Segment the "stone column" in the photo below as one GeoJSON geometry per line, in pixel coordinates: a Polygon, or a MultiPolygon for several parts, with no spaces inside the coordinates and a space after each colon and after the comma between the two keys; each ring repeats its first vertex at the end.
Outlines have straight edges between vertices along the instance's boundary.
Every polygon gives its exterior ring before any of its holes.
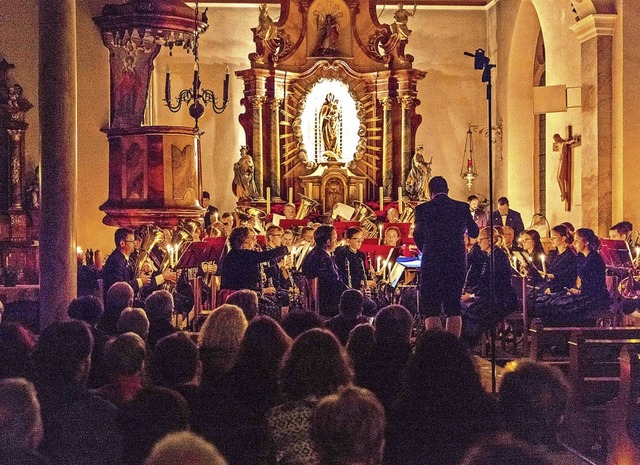
{"type": "Polygon", "coordinates": [[[41,155],[42,199],[40,229],[40,325],[42,329],[53,322],[65,319],[68,305],[77,295],[76,231],[77,167],[77,99],[76,0],[39,0],[39,37],[39,110],[41,130],[41,155]]]}
{"type": "Polygon", "coordinates": [[[280,107],[283,100],[274,98],[270,101],[271,119],[271,134],[269,135],[272,166],[271,171],[269,175],[272,199],[281,197],[280,189],[281,177],[281,164],[282,162],[280,150],[280,107]]]}
{"type": "Polygon", "coordinates": [[[22,171],[24,162],[24,139],[25,131],[21,129],[8,129],[9,139],[10,145],[9,150],[10,160],[9,158],[10,180],[10,209],[15,210],[22,210],[23,206],[22,200],[23,188],[23,175],[22,171]]]}
{"type": "Polygon", "coordinates": [[[406,183],[407,177],[411,167],[413,153],[412,152],[413,147],[412,134],[411,120],[415,98],[410,96],[403,96],[398,98],[398,99],[401,104],[401,158],[401,164],[402,182],[403,190],[406,183]]]}
{"type": "Polygon", "coordinates": [[[595,233],[605,237],[612,222],[612,195],[613,103],[613,32],[617,15],[603,14],[594,14],[584,18],[571,27],[581,43],[582,109],[583,120],[581,153],[582,179],[582,224],[593,229],[595,233]]]}
{"type": "Polygon", "coordinates": [[[392,113],[392,99],[389,97],[384,97],[380,99],[383,111],[382,128],[382,135],[383,139],[382,144],[382,177],[384,189],[384,196],[387,198],[393,198],[393,136],[392,113]]]}
{"type": "Polygon", "coordinates": [[[263,183],[263,172],[264,168],[263,157],[263,124],[262,111],[265,101],[265,96],[256,96],[251,98],[253,113],[253,125],[252,129],[253,135],[253,145],[251,154],[253,158],[255,167],[254,176],[257,190],[261,197],[264,198],[263,183]]]}

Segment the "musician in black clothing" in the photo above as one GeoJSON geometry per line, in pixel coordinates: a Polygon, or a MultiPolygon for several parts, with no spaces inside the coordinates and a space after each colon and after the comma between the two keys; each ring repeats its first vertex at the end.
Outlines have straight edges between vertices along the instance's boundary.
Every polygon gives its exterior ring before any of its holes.
{"type": "Polygon", "coordinates": [[[365,298],[363,305],[363,312],[368,316],[374,316],[377,307],[376,303],[370,298],[370,292],[366,292],[375,286],[375,282],[368,279],[368,274],[365,265],[365,254],[359,250],[364,240],[364,231],[358,227],[350,227],[345,232],[344,236],[346,244],[336,248],[334,255],[334,259],[342,280],[349,288],[363,291],[365,298]]]}
{"type": "Polygon", "coordinates": [[[282,246],[266,251],[255,251],[256,234],[252,228],[243,226],[233,229],[229,237],[229,241],[231,249],[224,259],[221,272],[221,289],[230,289],[234,290],[249,289],[260,292],[263,285],[260,268],[260,264],[285,255],[289,253],[290,249],[286,246],[282,246]]]}
{"type": "Polygon", "coordinates": [[[607,309],[610,303],[610,297],[606,285],[606,268],[603,260],[598,251],[600,244],[599,239],[591,229],[581,228],[576,231],[574,238],[575,249],[578,253],[577,262],[577,279],[573,286],[565,293],[545,295],[538,299],[532,316],[541,318],[546,326],[558,325],[565,326],[593,326],[601,312],[607,309]]]}
{"type": "Polygon", "coordinates": [[[343,291],[347,289],[346,285],[342,280],[333,258],[331,254],[335,249],[337,241],[337,234],[335,228],[329,225],[320,225],[314,233],[315,246],[307,255],[302,264],[302,272],[309,279],[318,278],[318,287],[320,306],[320,313],[324,316],[333,316],[338,314],[339,301],[343,291]]]}
{"type": "Polygon", "coordinates": [[[546,278],[547,280],[545,293],[549,294],[564,293],[568,289],[574,286],[576,282],[577,272],[577,259],[575,254],[569,246],[573,243],[573,236],[565,225],[557,225],[551,231],[551,242],[554,249],[549,252],[546,278]]]}
{"type": "Polygon", "coordinates": [[[466,293],[462,295],[463,308],[462,313],[463,324],[461,337],[469,347],[474,347],[482,333],[493,327],[503,318],[510,313],[516,310],[518,306],[517,295],[511,284],[511,268],[507,254],[497,243],[503,239],[494,228],[494,245],[491,247],[491,228],[486,227],[479,233],[478,244],[481,249],[481,253],[485,254],[488,258],[484,263],[480,274],[477,289],[474,293],[466,293]],[[493,257],[493,293],[491,287],[490,262],[493,257]]]}

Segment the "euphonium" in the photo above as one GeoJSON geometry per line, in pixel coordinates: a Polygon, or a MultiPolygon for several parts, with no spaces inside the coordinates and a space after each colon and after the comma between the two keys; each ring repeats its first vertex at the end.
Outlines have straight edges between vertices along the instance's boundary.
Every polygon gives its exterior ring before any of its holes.
{"type": "Polygon", "coordinates": [[[301,202],[299,207],[296,213],[295,219],[303,219],[307,217],[311,211],[315,209],[320,206],[320,203],[304,195],[300,194],[301,202]]]}
{"type": "Polygon", "coordinates": [[[150,225],[146,225],[139,228],[138,233],[141,238],[141,243],[140,248],[136,262],[136,278],[141,274],[145,264],[149,258],[151,252],[155,246],[163,243],[165,239],[164,234],[160,228],[151,224],[150,225]]]}
{"type": "Polygon", "coordinates": [[[361,223],[361,227],[365,230],[367,238],[374,238],[378,236],[378,229],[376,225],[372,220],[376,219],[376,213],[369,207],[364,203],[357,200],[352,203],[355,209],[350,221],[358,221],[361,223]]]}
{"type": "Polygon", "coordinates": [[[636,300],[640,298],[640,283],[636,274],[635,270],[629,270],[628,276],[622,279],[618,285],[618,292],[622,298],[627,299],[636,300]]]}
{"type": "MultiPolygon", "coordinates": [[[[176,261],[173,265],[177,264],[182,256],[186,249],[185,244],[189,242],[193,242],[199,226],[199,222],[192,220],[186,220],[172,230],[169,244],[175,252],[176,261]]],[[[167,252],[165,255],[160,268],[160,273],[162,273],[172,266],[172,260],[171,253],[167,252]]],[[[173,291],[175,284],[170,282],[165,282],[162,288],[169,291],[173,291]]]]}
{"type": "Polygon", "coordinates": [[[404,201],[403,205],[403,209],[402,213],[399,218],[399,222],[404,223],[413,223],[415,220],[415,207],[409,203],[404,201]]]}

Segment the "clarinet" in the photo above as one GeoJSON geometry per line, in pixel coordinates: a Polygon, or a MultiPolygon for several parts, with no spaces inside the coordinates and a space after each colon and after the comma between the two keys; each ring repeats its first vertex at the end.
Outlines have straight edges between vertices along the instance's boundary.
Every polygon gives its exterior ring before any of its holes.
{"type": "MultiPolygon", "coordinates": [[[[363,295],[368,298],[372,298],[372,294],[371,290],[368,286],[368,277],[369,277],[366,269],[364,260],[360,260],[361,265],[363,274],[362,289],[363,287],[363,295]]],[[[370,263],[371,263],[371,259],[370,254],[371,253],[367,252],[367,258],[369,262],[370,263]]]]}
{"type": "Polygon", "coordinates": [[[350,267],[350,263],[348,258],[345,259],[346,263],[347,283],[347,287],[349,288],[353,288],[352,285],[352,280],[350,267]]]}

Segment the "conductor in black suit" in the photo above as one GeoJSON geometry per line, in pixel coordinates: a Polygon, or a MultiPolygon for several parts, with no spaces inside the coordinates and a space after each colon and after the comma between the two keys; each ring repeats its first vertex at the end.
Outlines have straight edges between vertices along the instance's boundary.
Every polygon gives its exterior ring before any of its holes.
{"type": "Polygon", "coordinates": [[[308,279],[318,278],[318,288],[320,308],[320,314],[324,316],[334,316],[338,314],[340,299],[343,292],[347,289],[347,285],[342,281],[337,267],[331,254],[335,249],[337,242],[337,234],[335,228],[329,225],[320,225],[314,233],[315,246],[307,255],[302,264],[302,272],[308,279]]]}
{"type": "Polygon", "coordinates": [[[425,328],[430,329],[443,327],[439,312],[443,309],[447,316],[446,329],[459,337],[462,329],[461,307],[461,298],[465,275],[466,251],[464,241],[465,232],[472,238],[478,237],[479,229],[472,217],[467,203],[454,200],[448,197],[448,186],[444,177],[436,176],[429,181],[429,189],[431,200],[417,206],[415,212],[415,221],[414,240],[422,252],[420,283],[420,311],[425,317],[425,328]]]}
{"type": "Polygon", "coordinates": [[[525,229],[520,213],[514,210],[510,209],[508,200],[505,196],[498,199],[498,209],[493,212],[493,226],[509,226],[513,229],[514,233],[513,245],[517,245],[517,241],[520,235],[525,229]]]}

